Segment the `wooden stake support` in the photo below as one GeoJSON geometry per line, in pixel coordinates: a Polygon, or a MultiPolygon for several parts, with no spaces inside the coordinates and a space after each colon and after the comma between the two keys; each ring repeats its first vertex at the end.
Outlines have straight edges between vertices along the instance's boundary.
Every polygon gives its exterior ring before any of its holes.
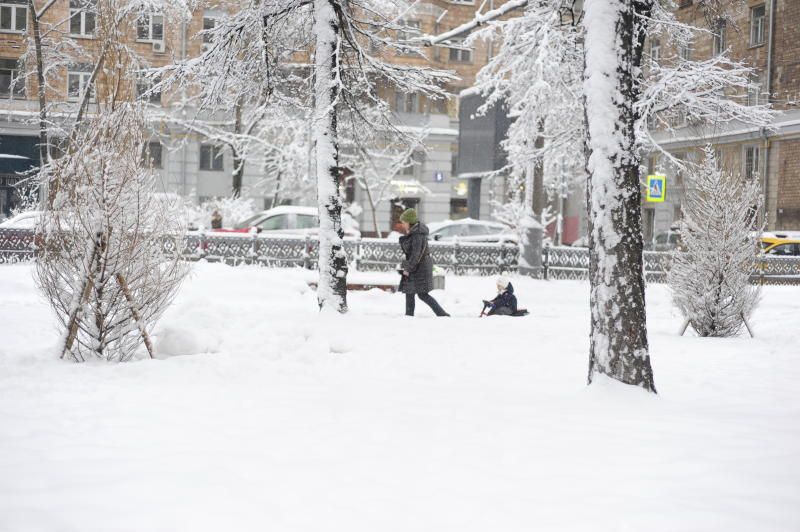
{"type": "Polygon", "coordinates": [[[81,297],[77,306],[73,309],[67,324],[68,335],[61,353],[60,358],[63,359],[70,350],[77,336],[78,330],[78,317],[91,292],[93,285],[91,278],[91,273],[94,269],[94,265],[97,258],[97,246],[95,241],[93,248],[90,260],[88,271],[81,293],[81,297]]]}
{"type": "Polygon", "coordinates": [[[154,350],[150,338],[141,321],[141,316],[138,311],[132,295],[122,274],[117,273],[115,277],[129,305],[131,313],[136,323],[150,357],[152,360],[154,357],[154,350]]]}

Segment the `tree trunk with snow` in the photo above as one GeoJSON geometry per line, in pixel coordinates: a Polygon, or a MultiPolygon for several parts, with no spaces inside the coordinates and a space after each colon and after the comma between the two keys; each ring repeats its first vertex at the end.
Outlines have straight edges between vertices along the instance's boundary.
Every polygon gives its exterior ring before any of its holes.
{"type": "Polygon", "coordinates": [[[642,256],[643,244],[641,225],[640,157],[637,150],[636,127],[639,117],[634,107],[640,96],[641,66],[644,38],[639,17],[648,17],[653,7],[653,0],[587,0],[584,22],[586,34],[585,81],[587,140],[588,201],[590,232],[591,331],[589,383],[597,373],[654,392],[655,388],[648,348],[642,256]]]}
{"type": "MultiPolygon", "coordinates": [[[[231,146],[233,166],[232,177],[232,197],[237,198],[241,196],[245,162],[237,146],[233,143],[231,146]]],[[[234,134],[239,135],[242,131],[242,111],[243,103],[241,98],[238,98],[234,108],[234,134]]]]}
{"type": "Polygon", "coordinates": [[[344,234],[341,222],[342,205],[339,188],[340,176],[336,110],[339,96],[339,50],[339,37],[340,29],[335,2],[331,0],[314,0],[316,46],[314,69],[315,75],[313,141],[315,152],[320,226],[319,237],[319,270],[318,301],[321,308],[330,308],[342,313],[347,311],[346,294],[347,257],[343,245],[344,234]]]}

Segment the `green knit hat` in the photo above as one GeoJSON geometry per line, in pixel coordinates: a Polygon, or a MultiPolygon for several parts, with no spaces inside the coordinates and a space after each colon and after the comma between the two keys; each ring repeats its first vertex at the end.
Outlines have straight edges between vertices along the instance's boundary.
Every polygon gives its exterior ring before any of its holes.
{"type": "Polygon", "coordinates": [[[407,223],[411,225],[418,223],[418,216],[416,210],[412,208],[407,208],[401,215],[399,219],[403,222],[407,223]]]}

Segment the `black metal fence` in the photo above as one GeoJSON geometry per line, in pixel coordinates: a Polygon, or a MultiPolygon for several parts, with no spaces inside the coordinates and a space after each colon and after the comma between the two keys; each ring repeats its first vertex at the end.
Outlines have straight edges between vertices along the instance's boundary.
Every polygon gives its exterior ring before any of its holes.
{"type": "MultiPolygon", "coordinates": [[[[217,235],[200,233],[188,235],[183,255],[190,260],[205,260],[230,264],[255,264],[278,267],[297,266],[312,269],[317,267],[318,255],[318,241],[309,237],[305,238],[264,237],[257,235],[217,235]]],[[[430,242],[430,252],[436,265],[457,275],[491,275],[515,270],[519,254],[518,245],[508,243],[500,244],[448,243],[430,242]]],[[[358,271],[394,271],[404,258],[398,242],[376,239],[347,239],[344,244],[352,266],[358,271]]]]}
{"type": "MultiPolygon", "coordinates": [[[[211,262],[223,262],[230,265],[251,264],[273,267],[291,267],[316,268],[318,259],[318,241],[312,238],[268,237],[257,235],[230,235],[207,233],[190,233],[183,241],[181,253],[187,260],[207,260],[211,262]]],[[[430,249],[435,265],[454,275],[492,275],[504,272],[516,273],[519,259],[518,245],[509,243],[452,243],[430,242],[430,249]]],[[[378,239],[345,240],[345,248],[353,268],[360,271],[394,271],[404,257],[397,242],[378,239]]],[[[543,252],[542,278],[554,280],[588,280],[589,260],[588,249],[568,247],[544,247],[543,252]]],[[[764,284],[800,284],[800,257],[776,257],[768,256],[757,259],[752,280],[764,284]]],[[[33,230],[12,230],[0,229],[0,264],[30,261],[35,258],[35,238],[33,230]]],[[[644,251],[645,280],[652,283],[666,283],[672,253],[644,251]]]]}

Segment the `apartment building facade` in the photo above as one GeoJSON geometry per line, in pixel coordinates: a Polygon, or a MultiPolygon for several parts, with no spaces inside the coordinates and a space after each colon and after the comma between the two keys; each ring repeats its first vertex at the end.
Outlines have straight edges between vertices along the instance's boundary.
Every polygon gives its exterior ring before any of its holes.
{"type": "MultiPolygon", "coordinates": [[[[458,178],[454,167],[458,142],[458,100],[431,101],[419,94],[402,94],[391,91],[384,94],[394,112],[399,127],[411,131],[427,131],[424,150],[414,154],[414,163],[392,179],[391,189],[378,209],[377,215],[382,233],[391,230],[399,211],[408,206],[417,206],[425,220],[464,217],[467,209],[467,181],[458,178]]],[[[37,84],[30,65],[26,69],[20,60],[27,53],[31,21],[26,0],[1,0],[0,5],[0,212],[7,215],[17,199],[15,186],[21,178],[20,172],[38,164],[37,84]]],[[[148,99],[153,115],[161,117],[155,124],[149,151],[154,167],[161,173],[163,191],[179,194],[197,202],[231,195],[233,156],[228,148],[182,126],[176,116],[180,94],[150,94],[148,99]]],[[[198,9],[188,21],[174,22],[167,13],[152,13],[131,21],[126,34],[130,44],[150,68],[201,55],[205,44],[200,32],[213,26],[223,12],[218,8],[198,9]]],[[[492,54],[492,42],[482,42],[468,48],[459,41],[451,41],[448,45],[425,48],[425,58],[400,54],[387,58],[393,62],[430,67],[455,72],[459,78],[446,87],[453,95],[473,85],[476,74],[492,54]]],[[[95,17],[87,0],[56,0],[42,17],[42,23],[72,45],[91,51],[94,45],[95,17]]],[[[434,34],[451,29],[471,19],[479,4],[466,0],[427,0],[416,4],[406,17],[406,23],[421,32],[434,34]]],[[[48,88],[48,100],[56,103],[51,112],[54,120],[73,111],[91,72],[91,64],[76,63],[61,67],[48,88]]],[[[257,209],[271,206],[274,191],[264,186],[264,164],[256,154],[246,160],[243,181],[244,195],[253,199],[257,209]]],[[[347,189],[348,199],[362,205],[366,204],[365,191],[357,185],[347,189]]],[[[132,81],[131,93],[143,93],[149,88],[146,82],[132,81]]],[[[299,203],[314,203],[315,197],[298,198],[299,203]]],[[[48,4],[43,0],[35,2],[39,9],[48,4]]],[[[368,233],[373,224],[364,223],[368,233]]],[[[371,217],[365,210],[361,218],[371,217]]],[[[490,193],[483,195],[487,204],[490,193]]]]}
{"type": "MultiPolygon", "coordinates": [[[[768,230],[800,229],[800,2],[793,0],[748,0],[743,4],[729,0],[725,6],[732,15],[732,21],[719,20],[707,35],[699,35],[691,49],[674,50],[658,39],[650,38],[648,43],[650,60],[657,60],[667,54],[680,54],[695,60],[708,59],[727,50],[732,59],[744,61],[755,69],[747,91],[733,96],[750,105],[770,103],[779,112],[770,127],[760,128],[738,123],[694,127],[678,112],[674,132],[656,132],[655,136],[666,150],[678,159],[699,160],[701,150],[709,143],[713,145],[724,168],[744,179],[756,179],[761,182],[765,203],[763,212],[768,230]]],[[[652,153],[646,160],[648,174],[662,174],[667,176],[667,194],[665,203],[643,203],[643,220],[646,241],[666,232],[680,220],[681,205],[691,191],[681,172],[660,155],[652,153]]],[[[690,0],[679,1],[676,13],[679,20],[701,27],[709,27],[701,8],[690,0]]]]}

